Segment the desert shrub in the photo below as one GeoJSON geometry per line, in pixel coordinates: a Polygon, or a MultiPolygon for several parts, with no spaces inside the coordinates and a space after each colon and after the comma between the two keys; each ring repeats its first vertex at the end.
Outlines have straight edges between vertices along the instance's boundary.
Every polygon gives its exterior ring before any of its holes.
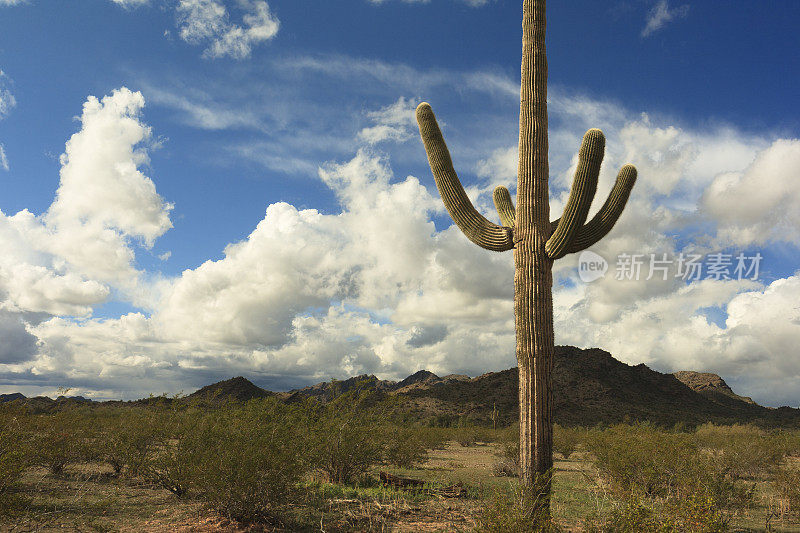
{"type": "Polygon", "coordinates": [[[279,507],[292,496],[304,470],[300,430],[303,425],[297,412],[272,398],[248,401],[245,405],[228,405],[203,416],[191,429],[193,435],[187,440],[185,460],[187,464],[189,485],[209,506],[227,517],[244,522],[262,520],[274,515],[279,507]]]}
{"type": "Polygon", "coordinates": [[[619,508],[622,518],[639,517],[645,520],[646,515],[639,512],[642,506],[654,512],[661,525],[671,531],[718,531],[725,527],[733,514],[740,512],[752,504],[754,498],[755,484],[745,483],[722,468],[706,450],[698,448],[694,435],[662,431],[646,425],[632,426],[619,425],[603,431],[593,430],[587,444],[595,459],[595,464],[601,475],[609,482],[616,497],[623,502],[635,501],[637,505],[619,508]]]}
{"type": "Polygon", "coordinates": [[[156,418],[158,410],[135,407],[129,408],[113,408],[102,412],[99,418],[100,434],[98,438],[98,445],[101,458],[111,465],[116,474],[120,474],[125,467],[125,475],[134,477],[142,474],[143,468],[147,461],[148,453],[154,450],[158,441],[158,432],[160,425],[156,418]]]}
{"type": "Polygon", "coordinates": [[[448,430],[444,428],[420,426],[422,427],[414,427],[413,430],[426,450],[434,450],[444,448],[449,439],[448,430]]]}
{"type": "Polygon", "coordinates": [[[712,533],[728,531],[729,519],[722,513],[711,499],[691,495],[685,499],[673,500],[666,504],[660,502],[644,499],[640,496],[631,495],[628,499],[615,505],[601,517],[593,517],[586,525],[586,531],[592,533],[712,533]]]}
{"type": "Polygon", "coordinates": [[[476,442],[483,443],[492,443],[501,442],[504,440],[504,436],[501,430],[493,429],[492,427],[476,426],[474,429],[476,442]]]}
{"type": "Polygon", "coordinates": [[[696,445],[688,434],[662,432],[645,425],[633,426],[619,425],[603,430],[593,430],[587,440],[587,445],[594,457],[595,465],[603,476],[609,480],[619,493],[625,495],[636,493],[646,496],[679,496],[688,488],[687,484],[698,469],[696,445]]]}
{"type": "Polygon", "coordinates": [[[497,492],[486,504],[482,512],[477,518],[476,532],[485,533],[528,533],[533,532],[540,533],[561,531],[556,523],[552,521],[546,508],[541,503],[545,493],[544,489],[545,477],[540,481],[530,486],[514,484],[510,490],[497,492]]]}
{"type": "Polygon", "coordinates": [[[786,443],[776,434],[771,434],[752,425],[717,426],[713,424],[705,424],[697,428],[695,435],[698,446],[706,451],[711,462],[714,470],[721,472],[735,480],[768,476],[780,463],[787,451],[786,443]]]}
{"type": "Polygon", "coordinates": [[[644,504],[640,498],[633,497],[623,502],[619,502],[602,516],[592,517],[585,526],[586,531],[590,533],[641,533],[660,532],[664,530],[654,510],[644,504]]]}
{"type": "Polygon", "coordinates": [[[502,443],[498,455],[498,459],[493,468],[495,475],[513,477],[518,477],[520,473],[520,449],[519,440],[502,443]]]}
{"type": "Polygon", "coordinates": [[[474,446],[478,443],[479,435],[476,428],[463,426],[464,427],[458,427],[453,430],[452,437],[460,446],[467,447],[474,446]]]}
{"type": "Polygon", "coordinates": [[[782,447],[787,456],[800,457],[800,431],[796,430],[792,431],[784,430],[779,433],[779,437],[782,441],[782,447]]]}
{"type": "Polygon", "coordinates": [[[195,462],[198,458],[197,451],[198,447],[196,430],[202,415],[195,410],[187,409],[158,409],[150,421],[152,432],[152,440],[144,458],[137,470],[142,478],[167,490],[179,497],[185,496],[190,489],[192,475],[200,466],[195,462]]]}
{"type": "Polygon", "coordinates": [[[520,427],[518,422],[514,422],[516,423],[504,427],[497,430],[499,436],[497,442],[505,443],[510,442],[518,442],[520,439],[520,427]]]}
{"type": "Polygon", "coordinates": [[[419,432],[411,428],[402,428],[391,427],[382,429],[385,433],[385,460],[387,464],[403,468],[410,468],[416,464],[424,462],[427,458],[428,444],[422,437],[419,432]]]}
{"type": "Polygon", "coordinates": [[[794,464],[786,464],[777,469],[774,476],[773,484],[778,495],[785,503],[788,511],[793,514],[800,515],[800,465],[794,464]]]}
{"type": "Polygon", "coordinates": [[[340,396],[323,405],[309,404],[308,409],[311,415],[310,426],[309,458],[312,466],[326,474],[329,480],[335,483],[351,483],[363,476],[374,466],[383,461],[385,446],[385,434],[375,430],[385,417],[374,396],[356,391],[351,391],[340,396]]]}
{"type": "Polygon", "coordinates": [[[576,428],[568,428],[557,425],[554,425],[553,446],[554,451],[560,454],[566,461],[581,443],[583,439],[583,431],[576,428]]]}
{"type": "Polygon", "coordinates": [[[677,533],[686,532],[709,533],[724,532],[729,530],[730,515],[725,513],[720,503],[711,496],[700,493],[692,493],[685,498],[670,501],[665,509],[666,518],[663,525],[667,526],[677,533]]]}
{"type": "Polygon", "coordinates": [[[28,436],[25,430],[23,420],[25,414],[19,409],[2,405],[0,409],[0,512],[9,511],[18,500],[12,492],[14,486],[28,466],[29,459],[28,436]]]}
{"type": "Polygon", "coordinates": [[[59,476],[63,475],[65,467],[70,464],[96,460],[99,456],[99,450],[97,444],[98,433],[95,418],[90,409],[86,407],[78,407],[59,411],[51,414],[37,416],[32,421],[34,436],[33,440],[32,459],[35,463],[47,467],[53,475],[59,476]]]}

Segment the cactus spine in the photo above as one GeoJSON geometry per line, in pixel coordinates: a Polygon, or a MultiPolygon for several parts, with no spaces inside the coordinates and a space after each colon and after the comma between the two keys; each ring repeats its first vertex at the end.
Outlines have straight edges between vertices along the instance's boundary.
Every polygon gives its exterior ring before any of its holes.
{"type": "Polygon", "coordinates": [[[520,444],[521,477],[525,484],[541,487],[545,512],[549,509],[550,475],[552,467],[552,375],[554,344],[552,290],[552,265],[554,260],[592,246],[611,230],[623,210],[636,179],[636,168],[626,164],[620,171],[611,193],[600,211],[586,224],[586,218],[595,193],[606,140],[599,129],[591,129],[585,134],[579,153],[579,160],[568,201],[561,218],[553,222],[549,220],[548,162],[547,63],[545,45],[545,0],[523,0],[523,37],[521,75],[518,181],[516,210],[506,187],[498,187],[494,192],[494,200],[502,225],[492,223],[477,212],[461,186],[431,107],[426,103],[419,104],[416,113],[421,135],[436,184],[447,210],[457,225],[471,241],[486,249],[496,251],[514,250],[516,354],[519,368],[520,444]]]}

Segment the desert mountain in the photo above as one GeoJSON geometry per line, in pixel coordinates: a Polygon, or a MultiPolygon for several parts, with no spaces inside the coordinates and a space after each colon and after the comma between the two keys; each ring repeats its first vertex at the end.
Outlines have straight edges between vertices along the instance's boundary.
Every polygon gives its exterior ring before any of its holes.
{"type": "MultiPolygon", "coordinates": [[[[776,409],[759,406],[749,398],[739,396],[716,374],[692,372],[660,373],[642,364],[630,366],[615,359],[602,349],[580,349],[568,346],[556,346],[554,363],[554,420],[558,424],[590,426],[628,421],[648,421],[661,425],[715,423],[753,423],[800,427],[800,410],[787,407],[776,409]]],[[[438,376],[426,370],[421,370],[399,382],[381,380],[373,375],[362,375],[339,381],[324,382],[285,393],[274,393],[263,389],[241,376],[206,386],[186,398],[214,403],[228,399],[242,401],[274,395],[288,403],[310,398],[327,401],[338,395],[355,389],[376,391],[397,398],[397,407],[405,412],[405,416],[440,425],[450,425],[462,420],[488,424],[494,406],[498,409],[500,421],[506,424],[514,422],[518,415],[517,393],[518,373],[516,368],[492,372],[473,378],[461,375],[438,376]]],[[[0,400],[18,403],[38,412],[61,408],[67,404],[88,403],[83,399],[26,398],[17,393],[3,396],[0,400]]],[[[106,404],[120,404],[124,402],[102,402],[106,404]]],[[[166,397],[158,401],[171,401],[166,397]]]]}
{"type": "Polygon", "coordinates": [[[187,399],[194,400],[219,401],[232,400],[245,401],[257,398],[267,397],[276,394],[265,390],[257,386],[242,376],[241,376],[222,381],[206,386],[187,396],[187,399]]]}
{"type": "Polygon", "coordinates": [[[712,399],[719,401],[724,401],[723,396],[731,399],[753,404],[756,403],[750,398],[737,395],[733,391],[721,377],[716,374],[710,373],[704,373],[689,371],[680,371],[672,374],[679,380],[693,390],[712,399]]]}
{"type": "MultiPolygon", "coordinates": [[[[718,423],[741,423],[756,422],[771,425],[800,425],[800,410],[788,408],[772,409],[757,405],[751,399],[736,395],[717,374],[686,372],[665,374],[652,370],[643,364],[631,366],[614,359],[608,352],[600,349],[580,349],[568,346],[557,346],[555,350],[554,371],[554,417],[556,422],[565,425],[584,425],[609,424],[626,421],[646,421],[669,426],[679,423],[692,425],[710,421],[718,423]]],[[[355,387],[368,388],[373,382],[376,389],[398,397],[401,407],[417,418],[436,424],[451,424],[463,419],[486,423],[490,420],[492,409],[496,406],[503,423],[511,423],[518,418],[517,388],[518,384],[517,368],[503,371],[489,373],[473,378],[462,376],[448,376],[443,379],[428,371],[420,371],[398,383],[382,381],[374,376],[362,376],[341,382],[322,383],[292,392],[295,399],[309,394],[324,400],[336,394],[332,387],[348,383],[346,391],[355,387]]]]}
{"type": "Polygon", "coordinates": [[[371,390],[387,392],[395,386],[395,382],[382,380],[373,375],[367,375],[365,374],[349,378],[343,381],[333,380],[329,382],[323,382],[310,386],[304,388],[291,391],[288,395],[286,401],[291,402],[297,401],[307,397],[315,398],[323,401],[327,401],[339,395],[355,389],[364,390],[371,390]]]}

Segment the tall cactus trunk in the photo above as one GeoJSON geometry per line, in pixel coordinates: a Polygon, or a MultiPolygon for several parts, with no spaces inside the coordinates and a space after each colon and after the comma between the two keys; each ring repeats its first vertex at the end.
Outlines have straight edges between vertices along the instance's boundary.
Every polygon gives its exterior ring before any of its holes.
{"type": "MultiPolygon", "coordinates": [[[[545,0],[523,0],[523,38],[521,74],[519,156],[516,219],[514,229],[516,354],[519,368],[520,435],[522,481],[529,486],[546,479],[552,467],[552,372],[554,345],[552,291],[552,261],[544,248],[551,235],[548,183],[549,174],[548,155],[547,70],[545,44],[545,0]]],[[[544,505],[549,504],[549,481],[544,486],[544,505]]]]}
{"type": "Polygon", "coordinates": [[[516,353],[519,369],[520,442],[521,477],[524,484],[538,493],[536,516],[547,516],[549,512],[552,466],[552,375],[554,348],[552,287],[552,261],[593,246],[611,230],[624,209],[637,176],[636,169],[631,165],[622,166],[609,197],[591,221],[586,220],[595,193],[605,146],[605,138],[599,129],[591,129],[584,135],[570,195],[561,218],[549,221],[548,160],[547,65],[545,46],[545,0],[523,0],[523,36],[520,104],[519,160],[516,209],[507,189],[499,185],[494,192],[494,200],[502,225],[498,226],[478,213],[461,185],[431,106],[424,102],[418,106],[416,114],[421,136],[435,181],[443,201],[454,222],[471,241],[485,249],[499,252],[513,249],[515,265],[515,300],[516,353]]]}

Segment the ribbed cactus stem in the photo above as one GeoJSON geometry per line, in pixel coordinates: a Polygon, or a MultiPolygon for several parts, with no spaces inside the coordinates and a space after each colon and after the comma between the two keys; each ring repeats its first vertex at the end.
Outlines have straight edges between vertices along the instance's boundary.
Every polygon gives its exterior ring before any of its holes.
{"type": "Polygon", "coordinates": [[[516,210],[507,189],[501,186],[494,190],[493,198],[503,226],[493,224],[477,212],[465,192],[454,170],[450,156],[432,110],[426,102],[417,107],[417,121],[437,187],[453,220],[469,239],[486,249],[498,251],[514,249],[514,299],[517,359],[519,366],[520,443],[520,466],[522,483],[539,491],[533,514],[549,512],[552,467],[553,403],[552,377],[554,344],[552,288],[552,266],[554,260],[593,245],[611,230],[623,210],[636,179],[636,169],[628,164],[621,169],[610,195],[598,213],[589,222],[585,223],[595,193],[606,140],[600,130],[592,129],[585,134],[579,154],[579,160],[569,198],[562,218],[553,222],[549,221],[547,106],[547,61],[545,47],[545,0],[523,0],[523,44],[521,70],[519,158],[516,210]]]}
{"type": "Polygon", "coordinates": [[[547,241],[545,248],[548,256],[552,259],[559,259],[568,253],[568,248],[586,220],[593,199],[596,191],[600,168],[604,154],[605,140],[603,133],[598,129],[591,129],[584,135],[579,154],[579,158],[569,198],[561,218],[561,222],[547,241]]]}
{"type": "Polygon", "coordinates": [[[499,186],[494,189],[493,196],[493,200],[503,226],[513,228],[515,223],[515,209],[509,192],[507,188],[503,186],[499,186]]]}
{"type": "MultiPolygon", "coordinates": [[[[521,67],[517,204],[514,232],[515,289],[514,298],[517,361],[519,366],[520,442],[520,458],[521,480],[528,487],[537,487],[553,468],[552,454],[553,402],[552,377],[554,342],[552,288],[552,262],[545,250],[546,241],[550,236],[547,89],[547,64],[545,40],[546,21],[544,0],[524,0],[522,20],[522,56],[521,67]]],[[[546,482],[537,500],[545,512],[549,510],[550,483],[546,482]]]]}
{"type": "Polygon", "coordinates": [[[629,164],[622,167],[619,172],[614,186],[606,201],[598,213],[586,224],[580,230],[570,244],[567,253],[575,253],[592,246],[609,233],[616,223],[626,204],[637,177],[637,169],[629,164]]]}
{"type": "Polygon", "coordinates": [[[494,251],[504,251],[512,249],[514,245],[511,228],[496,225],[477,212],[464,190],[453,167],[452,160],[431,107],[428,103],[423,102],[417,107],[416,116],[420,132],[436,184],[445,206],[455,223],[472,242],[486,249],[494,251]]]}

